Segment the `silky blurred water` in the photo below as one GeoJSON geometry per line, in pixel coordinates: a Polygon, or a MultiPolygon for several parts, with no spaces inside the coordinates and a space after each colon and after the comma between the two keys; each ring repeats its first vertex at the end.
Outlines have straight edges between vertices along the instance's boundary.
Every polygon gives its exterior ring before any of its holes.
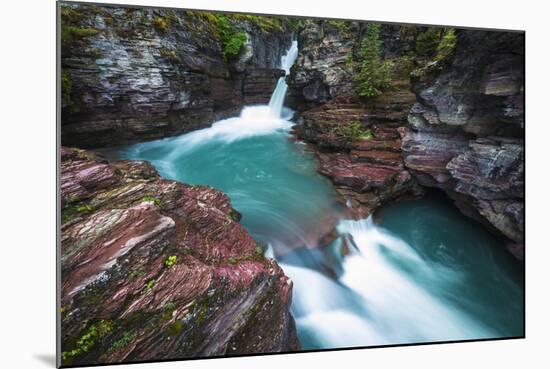
{"type": "MultiPolygon", "coordinates": [[[[303,349],[315,349],[523,336],[523,266],[509,254],[501,243],[480,226],[462,215],[445,197],[432,195],[422,199],[394,204],[379,211],[376,225],[372,217],[356,221],[344,219],[330,183],[316,172],[316,160],[303,144],[294,141],[290,133],[292,112],[283,107],[287,85],[282,77],[278,82],[269,105],[245,107],[239,116],[214,123],[211,127],[175,137],[102,151],[108,157],[150,161],[164,177],[191,184],[209,185],[226,193],[242,216],[241,222],[255,239],[268,245],[266,256],[275,257],[294,283],[292,312],[303,349]],[[328,246],[318,247],[318,239],[336,224],[337,239],[328,246]]],[[[281,62],[287,73],[297,54],[297,43],[293,44],[281,62]]]]}
{"type": "Polygon", "coordinates": [[[466,218],[444,196],[430,195],[420,200],[401,202],[382,209],[378,215],[379,224],[374,224],[372,218],[358,221],[341,220],[338,227],[340,237],[332,246],[322,250],[302,250],[286,256],[280,260],[285,271],[295,282],[293,311],[302,345],[306,349],[479,339],[486,338],[517,337],[523,335],[523,268],[504,248],[502,244],[479,225],[466,218]]]}

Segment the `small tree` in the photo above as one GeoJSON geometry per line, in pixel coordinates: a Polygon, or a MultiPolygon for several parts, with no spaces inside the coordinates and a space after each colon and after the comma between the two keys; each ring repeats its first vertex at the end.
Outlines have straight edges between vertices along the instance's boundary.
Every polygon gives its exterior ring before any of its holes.
{"type": "Polygon", "coordinates": [[[380,24],[369,24],[365,35],[362,40],[359,52],[360,64],[359,70],[354,79],[357,84],[356,92],[359,96],[366,97],[372,97],[380,95],[386,89],[390,87],[391,79],[391,70],[392,64],[390,61],[384,60],[380,57],[381,42],[379,38],[380,28],[380,24]]]}

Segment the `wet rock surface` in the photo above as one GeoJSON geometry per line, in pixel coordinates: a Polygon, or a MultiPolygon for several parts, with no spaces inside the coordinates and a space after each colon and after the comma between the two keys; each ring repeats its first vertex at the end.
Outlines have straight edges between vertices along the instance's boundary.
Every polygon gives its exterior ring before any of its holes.
{"type": "Polygon", "coordinates": [[[280,73],[278,64],[291,42],[290,31],[263,30],[252,21],[238,20],[232,22],[246,33],[247,40],[238,56],[230,59],[225,56],[218,36],[211,20],[191,12],[181,10],[147,9],[63,4],[61,13],[62,29],[62,144],[84,148],[113,146],[125,143],[161,138],[209,126],[216,120],[238,114],[243,104],[255,101],[263,103],[272,90],[280,73]]]}
{"type": "Polygon", "coordinates": [[[443,189],[464,213],[486,225],[489,230],[504,238],[513,254],[519,258],[523,259],[524,227],[524,120],[523,102],[524,34],[483,31],[457,31],[457,40],[455,53],[451,63],[413,81],[413,87],[417,100],[409,115],[409,129],[401,129],[405,164],[422,185],[443,189]]]}
{"type": "Polygon", "coordinates": [[[289,104],[301,113],[300,124],[296,127],[297,136],[312,144],[319,159],[319,171],[330,178],[349,206],[360,210],[359,215],[367,214],[386,202],[409,195],[418,196],[424,188],[437,188],[444,191],[464,214],[482,223],[491,231],[503,239],[512,253],[519,258],[523,258],[524,207],[524,114],[523,107],[524,71],[524,33],[456,30],[456,40],[451,53],[428,56],[420,51],[418,37],[433,31],[425,27],[401,27],[383,24],[380,29],[380,58],[391,61],[400,69],[392,72],[391,86],[375,98],[360,99],[356,94],[352,67],[349,60],[356,58],[367,24],[312,21],[299,33],[300,55],[289,77],[289,104]],[[368,129],[370,138],[344,138],[337,133],[354,124],[356,137],[368,129]]]}
{"type": "Polygon", "coordinates": [[[226,195],[209,187],[191,186],[161,178],[149,163],[136,161],[117,161],[110,163],[93,153],[63,147],[61,153],[62,232],[61,247],[62,358],[65,365],[131,361],[288,351],[300,349],[293,320],[289,312],[292,284],[274,260],[264,258],[262,249],[238,222],[240,216],[232,207],[226,195]]]}
{"type": "Polygon", "coordinates": [[[421,194],[421,189],[405,167],[401,154],[401,141],[398,129],[406,115],[406,108],[401,117],[394,110],[393,120],[385,120],[391,115],[385,115],[383,121],[377,118],[386,107],[383,98],[367,105],[360,101],[356,96],[349,96],[341,96],[322,106],[306,111],[301,116],[303,123],[296,127],[297,136],[310,143],[316,153],[319,163],[318,171],[332,181],[347,207],[354,216],[361,217],[367,216],[384,203],[388,201],[421,194]],[[371,135],[364,137],[341,135],[341,126],[360,126],[360,132],[367,132],[371,135]]]}
{"type": "MultiPolygon", "coordinates": [[[[353,216],[364,217],[386,202],[404,197],[419,195],[422,191],[405,167],[401,154],[401,141],[398,128],[406,125],[409,109],[415,101],[415,96],[411,91],[410,81],[399,72],[392,80],[390,91],[368,101],[356,96],[353,78],[354,71],[350,61],[357,52],[367,24],[355,22],[344,23],[321,21],[311,21],[299,34],[300,53],[289,78],[289,104],[301,112],[300,116],[301,124],[296,127],[298,137],[310,143],[319,160],[319,172],[331,179],[353,216]]],[[[398,58],[411,48],[405,39],[399,37],[399,26],[383,26],[381,36],[385,42],[384,53],[389,58],[398,58]]]]}

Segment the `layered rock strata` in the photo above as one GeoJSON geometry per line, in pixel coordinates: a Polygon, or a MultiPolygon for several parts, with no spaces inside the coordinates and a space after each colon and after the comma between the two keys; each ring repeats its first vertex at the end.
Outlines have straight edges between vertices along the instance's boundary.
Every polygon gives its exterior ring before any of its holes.
{"type": "Polygon", "coordinates": [[[61,309],[62,359],[64,365],[84,365],[89,364],[290,351],[300,348],[290,310],[292,284],[275,261],[263,256],[263,247],[255,242],[238,222],[240,216],[232,207],[226,195],[209,187],[191,186],[161,178],[149,162],[131,161],[117,161],[110,163],[98,156],[85,151],[63,147],[61,151],[61,200],[62,204],[61,275],[61,309]]]}
{"type": "Polygon", "coordinates": [[[292,35],[281,21],[281,29],[265,29],[252,20],[228,19],[229,25],[245,35],[246,39],[237,56],[229,57],[225,53],[215,18],[204,13],[179,10],[113,7],[79,4],[62,4],[61,8],[62,126],[62,141],[64,145],[86,148],[113,146],[125,143],[161,138],[209,126],[216,120],[237,114],[245,103],[265,103],[282,71],[277,69],[282,56],[290,45],[292,35]]]}
{"type": "Polygon", "coordinates": [[[409,127],[401,130],[403,155],[406,165],[422,185],[443,189],[464,213],[480,221],[496,234],[504,237],[510,251],[519,258],[523,258],[524,228],[524,111],[523,107],[524,65],[524,33],[516,33],[466,30],[457,32],[456,48],[453,59],[448,65],[437,68],[433,67],[412,82],[417,102],[411,109],[409,116],[409,127]]]}
{"type": "Polygon", "coordinates": [[[378,97],[362,99],[357,96],[352,59],[357,60],[366,25],[353,22],[311,21],[299,32],[300,54],[289,78],[289,103],[301,113],[302,125],[297,128],[298,136],[311,143],[319,158],[319,171],[330,178],[352,208],[359,206],[361,214],[366,214],[385,202],[407,194],[418,195],[420,188],[440,188],[452,199],[463,213],[477,220],[502,239],[517,258],[523,258],[524,226],[524,118],[523,97],[524,75],[524,34],[520,32],[506,32],[454,30],[443,49],[434,46],[430,52],[422,51],[420,38],[437,34],[432,28],[382,25],[380,29],[380,57],[393,63],[390,86],[378,97]]]}

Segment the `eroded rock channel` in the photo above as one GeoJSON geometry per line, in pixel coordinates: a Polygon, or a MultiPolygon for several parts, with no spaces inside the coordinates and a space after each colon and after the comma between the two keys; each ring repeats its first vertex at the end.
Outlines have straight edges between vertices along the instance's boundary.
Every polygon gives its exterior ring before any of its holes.
{"type": "Polygon", "coordinates": [[[523,112],[523,34],[371,24],[367,23],[221,15],[174,10],[128,9],[64,4],[61,178],[62,237],[61,248],[61,318],[63,363],[82,364],[295,351],[309,349],[522,336],[523,290],[522,270],[524,217],[523,112]],[[385,83],[375,90],[364,88],[360,77],[369,54],[386,70],[385,83]],[[242,41],[235,52],[223,38],[228,34],[242,41]]]}

